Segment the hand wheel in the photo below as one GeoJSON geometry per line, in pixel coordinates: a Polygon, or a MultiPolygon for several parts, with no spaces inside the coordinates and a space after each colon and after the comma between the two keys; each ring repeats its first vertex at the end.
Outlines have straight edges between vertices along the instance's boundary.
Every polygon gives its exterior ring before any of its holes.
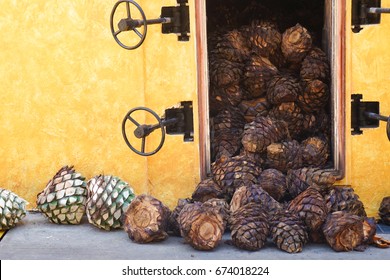
{"type": "Polygon", "coordinates": [[[146,17],[141,7],[137,3],[132,0],[119,0],[114,6],[111,13],[110,20],[111,32],[114,38],[119,45],[124,48],[128,50],[132,50],[138,48],[142,44],[145,39],[147,31],[147,22],[146,17]],[[118,35],[124,31],[133,31],[139,38],[138,43],[132,46],[128,46],[123,43],[118,39],[118,35]],[[115,13],[118,7],[121,3],[126,3],[127,18],[121,19],[118,24],[119,30],[115,31],[113,22],[115,13]],[[142,20],[136,19],[132,19],[131,16],[130,4],[134,5],[139,11],[142,17],[142,20]],[[143,31],[141,32],[136,28],[143,26],[143,31]]]}
{"type": "Polygon", "coordinates": [[[149,156],[154,154],[158,152],[162,147],[164,143],[165,139],[165,130],[163,122],[159,116],[152,110],[148,108],[144,107],[137,107],[132,109],[128,112],[123,120],[122,125],[122,133],[125,141],[128,146],[131,150],[139,155],[144,156],[149,156]],[[146,142],[146,137],[156,129],[161,129],[161,139],[159,145],[153,150],[149,152],[145,152],[146,142]],[[158,123],[153,125],[142,124],[142,125],[133,118],[132,114],[137,111],[145,111],[153,115],[155,119],[156,119],[158,123]],[[134,132],[135,138],[142,139],[141,146],[141,150],[137,149],[132,145],[127,137],[126,130],[126,123],[128,120],[136,126],[134,132]]]}

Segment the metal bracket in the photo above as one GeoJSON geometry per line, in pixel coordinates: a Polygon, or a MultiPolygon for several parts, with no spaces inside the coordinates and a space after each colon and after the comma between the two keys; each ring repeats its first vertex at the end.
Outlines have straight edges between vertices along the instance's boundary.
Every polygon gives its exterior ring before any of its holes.
{"type": "Polygon", "coordinates": [[[170,135],[184,134],[184,142],[194,141],[193,117],[193,108],[192,101],[180,101],[180,107],[170,108],[165,110],[165,114],[164,119],[166,121],[172,120],[176,120],[175,122],[166,127],[166,133],[170,135]]]}
{"type": "Polygon", "coordinates": [[[379,102],[375,102],[367,101],[364,102],[360,100],[364,97],[362,94],[352,94],[351,111],[352,116],[351,117],[351,124],[352,132],[351,130],[352,135],[359,135],[363,133],[362,128],[375,128],[379,127],[379,120],[370,118],[364,113],[369,112],[379,114],[379,102]]]}
{"type": "Polygon", "coordinates": [[[366,25],[379,24],[381,19],[381,13],[390,13],[390,8],[381,8],[381,0],[352,0],[352,30],[355,34],[359,32],[363,29],[360,25],[366,25]]]}
{"type": "Polygon", "coordinates": [[[188,0],[177,0],[178,5],[180,6],[161,7],[161,18],[172,18],[172,21],[167,23],[162,24],[162,34],[169,34],[173,33],[178,34],[178,41],[189,41],[190,26],[189,13],[189,6],[187,6],[188,0]]]}
{"type": "Polygon", "coordinates": [[[388,140],[390,141],[390,116],[383,116],[379,114],[379,102],[374,102],[370,101],[362,102],[361,99],[363,98],[362,94],[352,94],[351,111],[352,116],[351,117],[351,124],[352,132],[351,130],[352,135],[359,135],[364,132],[359,128],[375,128],[379,127],[379,122],[383,121],[387,123],[386,128],[386,132],[388,140]]]}

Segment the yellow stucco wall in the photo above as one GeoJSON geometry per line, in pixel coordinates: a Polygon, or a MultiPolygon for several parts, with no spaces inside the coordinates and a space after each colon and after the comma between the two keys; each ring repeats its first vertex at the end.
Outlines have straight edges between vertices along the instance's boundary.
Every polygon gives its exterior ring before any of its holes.
{"type": "MultiPolygon", "coordinates": [[[[347,118],[346,141],[347,152],[346,157],[346,178],[339,184],[349,184],[353,186],[365,205],[368,215],[378,216],[378,209],[383,196],[390,196],[390,143],[386,136],[386,123],[380,122],[380,128],[374,129],[364,129],[363,135],[352,136],[350,132],[350,114],[351,93],[362,93],[364,101],[380,101],[380,110],[383,115],[390,115],[390,55],[388,51],[390,44],[390,15],[384,14],[380,25],[366,26],[361,32],[356,34],[351,32],[350,24],[351,20],[351,1],[347,1],[346,62],[346,114],[347,118]]],[[[390,7],[390,0],[382,0],[382,7],[390,7]]]]}
{"type": "MultiPolygon", "coordinates": [[[[171,207],[176,203],[177,198],[191,193],[198,178],[198,138],[195,142],[183,144],[181,136],[167,136],[166,143],[158,155],[152,158],[147,158],[136,155],[126,146],[121,133],[121,122],[128,110],[137,106],[148,106],[160,114],[167,108],[183,100],[192,100],[196,109],[196,74],[194,36],[189,43],[177,42],[176,35],[161,35],[160,26],[150,27],[144,45],[133,51],[124,50],[116,44],[110,32],[109,23],[110,12],[116,1],[80,0],[43,1],[10,0],[0,2],[0,128],[0,186],[12,190],[30,202],[30,208],[35,207],[36,194],[42,190],[48,181],[62,165],[72,165],[88,179],[100,173],[117,175],[130,183],[138,194],[148,192],[162,199],[171,207]],[[170,72],[164,72],[168,67],[170,72]]],[[[143,7],[148,18],[159,17],[161,6],[176,5],[176,1],[136,1],[143,7]]]]}
{"type": "MultiPolygon", "coordinates": [[[[112,7],[116,1],[81,0],[43,1],[10,0],[0,2],[0,97],[0,186],[12,190],[30,202],[29,208],[35,207],[36,194],[42,190],[48,181],[62,165],[75,165],[76,169],[88,178],[100,173],[117,175],[129,182],[138,194],[147,192],[161,199],[172,208],[178,198],[189,196],[199,180],[199,149],[197,105],[194,1],[190,1],[191,29],[190,42],[178,42],[176,35],[162,35],[159,25],[149,26],[147,38],[142,46],[136,50],[127,51],[119,47],[112,38],[109,28],[109,18],[112,7]],[[127,148],[121,136],[121,121],[129,109],[138,106],[148,106],[162,116],[164,109],[185,100],[194,101],[194,114],[195,142],[184,143],[181,136],[167,136],[164,147],[154,156],[147,158],[136,155],[127,148]]],[[[381,114],[390,115],[390,74],[390,58],[387,48],[390,44],[390,15],[383,15],[381,25],[365,27],[358,35],[350,31],[350,1],[346,1],[346,117],[346,177],[337,184],[351,184],[365,204],[368,214],[377,216],[377,210],[382,197],[390,195],[390,186],[388,173],[390,144],[386,139],[384,122],[379,129],[365,129],[362,136],[350,136],[350,97],[352,93],[363,93],[364,100],[381,101],[381,114]]],[[[161,6],[177,5],[175,0],[152,1],[138,0],[148,18],[159,17],[161,6]]],[[[154,144],[160,139],[152,135],[147,140],[154,144]]],[[[390,7],[390,0],[382,0],[382,7],[390,7]]]]}

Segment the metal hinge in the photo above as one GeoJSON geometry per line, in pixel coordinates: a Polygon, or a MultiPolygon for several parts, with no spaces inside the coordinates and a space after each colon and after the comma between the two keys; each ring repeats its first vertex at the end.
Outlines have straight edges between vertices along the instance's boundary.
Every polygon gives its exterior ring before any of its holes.
{"type": "Polygon", "coordinates": [[[362,128],[375,128],[379,127],[379,120],[368,118],[365,114],[365,112],[379,113],[379,102],[373,101],[375,102],[369,101],[360,101],[364,98],[362,94],[352,94],[351,99],[352,97],[351,106],[351,124],[352,132],[351,130],[352,135],[359,135],[363,133],[362,128]]]}
{"type": "Polygon", "coordinates": [[[187,6],[188,0],[176,0],[179,6],[167,7],[162,7],[161,12],[161,18],[172,18],[172,22],[162,24],[162,33],[167,34],[174,33],[178,35],[178,41],[188,41],[189,39],[190,28],[189,11],[189,6],[187,6]]]}
{"type": "Polygon", "coordinates": [[[351,135],[359,135],[363,134],[362,128],[379,128],[379,122],[383,121],[387,122],[386,130],[387,136],[390,142],[390,117],[380,115],[379,102],[375,101],[360,101],[364,98],[362,94],[352,94],[351,99],[351,135]]]}
{"type": "Polygon", "coordinates": [[[166,127],[166,133],[170,135],[184,134],[184,142],[189,142],[194,140],[193,117],[193,108],[192,101],[181,101],[179,107],[170,108],[165,110],[165,114],[164,119],[167,120],[176,120],[172,124],[166,127]]]}
{"type": "Polygon", "coordinates": [[[381,8],[381,0],[352,0],[352,30],[355,34],[359,32],[363,29],[360,25],[366,25],[379,24],[381,19],[381,13],[390,13],[390,8],[381,8]]]}

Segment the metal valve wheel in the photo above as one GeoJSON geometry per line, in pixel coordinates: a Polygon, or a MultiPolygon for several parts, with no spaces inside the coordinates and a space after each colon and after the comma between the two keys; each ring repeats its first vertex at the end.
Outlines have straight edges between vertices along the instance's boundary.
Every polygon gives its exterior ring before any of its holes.
{"type": "Polygon", "coordinates": [[[137,107],[132,109],[128,112],[123,120],[122,125],[122,134],[126,143],[131,150],[137,154],[143,156],[149,156],[154,154],[158,152],[162,147],[164,143],[165,139],[165,131],[164,124],[160,117],[152,110],[148,108],[144,107],[137,107]],[[146,149],[146,139],[151,133],[157,129],[161,129],[161,139],[158,146],[153,150],[149,152],[145,151],[146,149]],[[150,125],[146,124],[141,124],[133,118],[132,114],[137,111],[145,111],[153,115],[153,117],[157,120],[157,124],[150,125]],[[135,131],[134,129],[134,134],[137,139],[141,139],[141,148],[139,149],[135,148],[130,142],[127,136],[126,129],[126,125],[127,121],[129,121],[136,126],[135,131]]]}
{"type": "Polygon", "coordinates": [[[140,6],[135,1],[131,0],[119,0],[114,6],[112,10],[110,18],[110,22],[111,32],[116,42],[122,47],[128,50],[132,50],[138,48],[142,44],[145,39],[147,31],[147,20],[144,12],[140,6]],[[119,34],[125,31],[132,31],[139,37],[139,41],[134,45],[129,46],[121,42],[118,37],[119,34]],[[114,30],[114,16],[119,5],[123,3],[126,5],[127,17],[122,19],[118,23],[118,30],[114,30]],[[142,18],[143,19],[132,19],[131,14],[130,4],[135,6],[138,10],[142,18]],[[142,33],[136,28],[143,27],[142,33]]]}

